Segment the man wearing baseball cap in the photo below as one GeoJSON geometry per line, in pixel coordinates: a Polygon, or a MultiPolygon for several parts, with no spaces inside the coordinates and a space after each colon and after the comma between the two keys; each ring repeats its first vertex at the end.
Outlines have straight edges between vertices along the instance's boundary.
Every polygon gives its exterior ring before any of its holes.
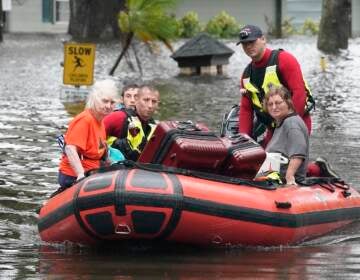
{"type": "Polygon", "coordinates": [[[242,28],[239,34],[240,39],[238,43],[235,45],[238,45],[245,42],[250,42],[262,37],[263,35],[262,31],[259,27],[252,25],[246,25],[246,26],[242,28]]]}
{"type": "Polygon", "coordinates": [[[240,84],[240,91],[241,95],[239,117],[239,132],[247,134],[259,142],[265,147],[271,138],[274,125],[273,120],[269,114],[265,111],[262,105],[264,97],[272,86],[278,86],[282,85],[290,91],[296,112],[304,121],[310,134],[311,130],[311,118],[309,113],[313,108],[315,103],[305,81],[304,81],[301,69],[297,60],[293,55],[286,51],[281,49],[273,50],[266,47],[266,39],[262,31],[258,26],[252,25],[246,25],[240,31],[237,45],[241,44],[245,54],[251,58],[251,61],[245,69],[241,77],[240,84]],[[263,139],[260,139],[262,135],[263,139]]]}

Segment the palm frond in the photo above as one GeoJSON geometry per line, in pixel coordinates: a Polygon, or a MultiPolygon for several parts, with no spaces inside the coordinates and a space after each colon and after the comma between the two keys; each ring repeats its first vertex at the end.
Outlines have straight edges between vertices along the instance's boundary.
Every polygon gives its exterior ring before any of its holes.
{"type": "Polygon", "coordinates": [[[130,31],[130,24],[129,15],[126,13],[122,11],[121,11],[118,18],[118,23],[119,27],[122,32],[129,33],[130,31]]]}
{"type": "Polygon", "coordinates": [[[168,40],[164,38],[159,38],[159,39],[173,54],[174,50],[169,40],[168,40]]]}
{"type": "MultiPolygon", "coordinates": [[[[130,40],[127,41],[126,48],[127,50],[133,37],[133,35],[150,46],[156,45],[155,41],[160,41],[173,52],[170,42],[176,35],[177,26],[176,19],[168,15],[167,10],[175,6],[178,0],[127,0],[125,4],[126,10],[121,12],[118,20],[121,31],[127,33],[130,40]]],[[[113,74],[117,66],[124,54],[121,53],[111,72],[113,74]]]]}
{"type": "Polygon", "coordinates": [[[127,0],[126,5],[129,11],[132,10],[162,10],[162,11],[175,7],[177,3],[177,0],[127,0]]]}

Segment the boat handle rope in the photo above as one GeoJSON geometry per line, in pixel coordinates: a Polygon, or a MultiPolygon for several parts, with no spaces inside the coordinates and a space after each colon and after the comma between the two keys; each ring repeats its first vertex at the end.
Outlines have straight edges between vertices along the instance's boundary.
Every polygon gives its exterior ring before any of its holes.
{"type": "MultiPolygon", "coordinates": [[[[123,160],[125,161],[120,161],[109,166],[91,170],[86,173],[86,176],[96,173],[101,173],[109,171],[114,171],[126,168],[138,168],[144,170],[155,172],[167,172],[173,174],[177,174],[199,178],[240,185],[245,185],[267,190],[276,190],[279,184],[273,181],[256,181],[226,176],[204,172],[161,165],[162,164],[146,163],[140,163],[129,160],[123,160]]],[[[339,188],[343,190],[342,194],[346,197],[350,196],[351,194],[349,185],[345,183],[345,181],[340,178],[332,177],[309,177],[296,183],[303,187],[316,185],[317,184],[321,187],[326,189],[333,193],[335,192],[335,188],[339,188]]]]}
{"type": "Polygon", "coordinates": [[[335,187],[329,183],[330,184],[322,183],[318,183],[318,185],[325,189],[326,189],[333,193],[334,191],[335,193],[335,187]]]}
{"type": "Polygon", "coordinates": [[[350,187],[343,179],[334,177],[310,177],[300,182],[301,185],[306,186],[311,186],[315,184],[317,184],[323,188],[327,189],[328,190],[333,193],[338,188],[343,190],[342,193],[345,198],[350,196],[351,194],[350,187]]]}
{"type": "Polygon", "coordinates": [[[129,160],[123,160],[106,167],[102,167],[88,171],[85,176],[88,176],[97,173],[103,173],[103,172],[120,170],[126,168],[136,168],[149,171],[156,172],[167,172],[173,174],[178,174],[186,176],[191,176],[202,179],[212,180],[220,182],[228,183],[232,184],[243,185],[259,188],[266,190],[276,190],[279,185],[276,182],[268,180],[269,181],[256,181],[226,176],[218,174],[214,174],[205,172],[192,170],[173,167],[165,166],[160,164],[148,163],[140,163],[129,160]]]}

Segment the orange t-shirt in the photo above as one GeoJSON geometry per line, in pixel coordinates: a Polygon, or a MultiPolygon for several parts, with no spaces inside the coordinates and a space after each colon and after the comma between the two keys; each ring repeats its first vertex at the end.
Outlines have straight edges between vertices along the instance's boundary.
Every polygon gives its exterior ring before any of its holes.
{"type": "MultiPolygon", "coordinates": [[[[99,168],[100,164],[100,160],[106,150],[106,131],[103,122],[97,121],[88,109],[78,115],[71,121],[65,136],[65,143],[68,145],[73,145],[77,147],[81,163],[85,171],[87,171],[95,168],[99,168]]],[[[76,177],[76,175],[70,164],[67,156],[63,154],[61,160],[59,168],[61,172],[67,175],[76,177]]]]}

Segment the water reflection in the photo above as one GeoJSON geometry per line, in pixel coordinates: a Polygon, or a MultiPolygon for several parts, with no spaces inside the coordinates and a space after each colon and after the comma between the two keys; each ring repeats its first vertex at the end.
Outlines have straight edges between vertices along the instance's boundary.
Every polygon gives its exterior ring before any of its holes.
{"type": "MultiPolygon", "coordinates": [[[[19,278],[78,278],[79,274],[85,279],[101,279],[103,275],[110,279],[162,278],[167,279],[243,278],[272,279],[322,279],[357,278],[360,274],[358,237],[359,227],[350,228],[299,247],[268,250],[239,248],[227,251],[205,251],[191,250],[184,253],[172,250],[161,252],[150,251],[146,252],[102,253],[83,250],[70,252],[63,247],[44,250],[37,231],[35,211],[57,187],[56,176],[60,152],[55,139],[56,135],[63,133],[69,120],[83,105],[79,100],[73,103],[59,95],[62,82],[62,69],[59,64],[63,59],[63,35],[6,35],[4,42],[0,46],[0,266],[0,279],[19,278]]],[[[311,140],[311,156],[315,158],[320,155],[327,157],[337,171],[349,182],[360,187],[359,158],[360,107],[356,106],[360,93],[358,82],[360,78],[360,39],[350,40],[349,50],[336,57],[326,57],[328,67],[326,73],[321,70],[319,60],[322,55],[316,48],[316,38],[292,38],[281,40],[269,41],[273,48],[283,48],[290,51],[298,58],[318,104],[314,116],[313,132],[311,140]]],[[[161,119],[176,119],[201,121],[217,132],[224,111],[239,101],[238,88],[239,75],[248,62],[248,58],[236,47],[233,41],[226,44],[237,52],[231,57],[227,77],[178,77],[177,63],[169,58],[170,52],[165,48],[156,59],[150,56],[146,48],[138,49],[144,72],[143,82],[154,82],[161,92],[161,107],[156,118],[161,119]]],[[[97,45],[95,78],[104,78],[118,53],[118,44],[112,42],[97,45]]],[[[130,70],[125,64],[121,64],[116,77],[120,84],[129,80],[140,80],[138,74],[130,70]]],[[[177,42],[175,48],[179,47],[183,42],[177,42]]]]}
{"type": "Polygon", "coordinates": [[[351,279],[359,273],[360,258],[360,249],[353,249],[353,244],[345,244],[340,247],[333,246],[321,247],[298,247],[282,249],[281,248],[235,249],[224,251],[203,251],[199,249],[174,250],[174,248],[163,248],[163,250],[149,250],[145,252],[131,251],[113,253],[97,251],[62,252],[50,247],[42,247],[39,259],[39,275],[65,275],[70,279],[75,279],[79,275],[84,279],[200,279],[289,279],[293,280],[302,279],[351,279]],[[97,268],[101,266],[101,271],[97,268]]]}
{"type": "Polygon", "coordinates": [[[64,108],[70,116],[74,117],[76,115],[83,111],[85,107],[85,102],[83,101],[79,101],[75,102],[63,102],[64,108]]]}

